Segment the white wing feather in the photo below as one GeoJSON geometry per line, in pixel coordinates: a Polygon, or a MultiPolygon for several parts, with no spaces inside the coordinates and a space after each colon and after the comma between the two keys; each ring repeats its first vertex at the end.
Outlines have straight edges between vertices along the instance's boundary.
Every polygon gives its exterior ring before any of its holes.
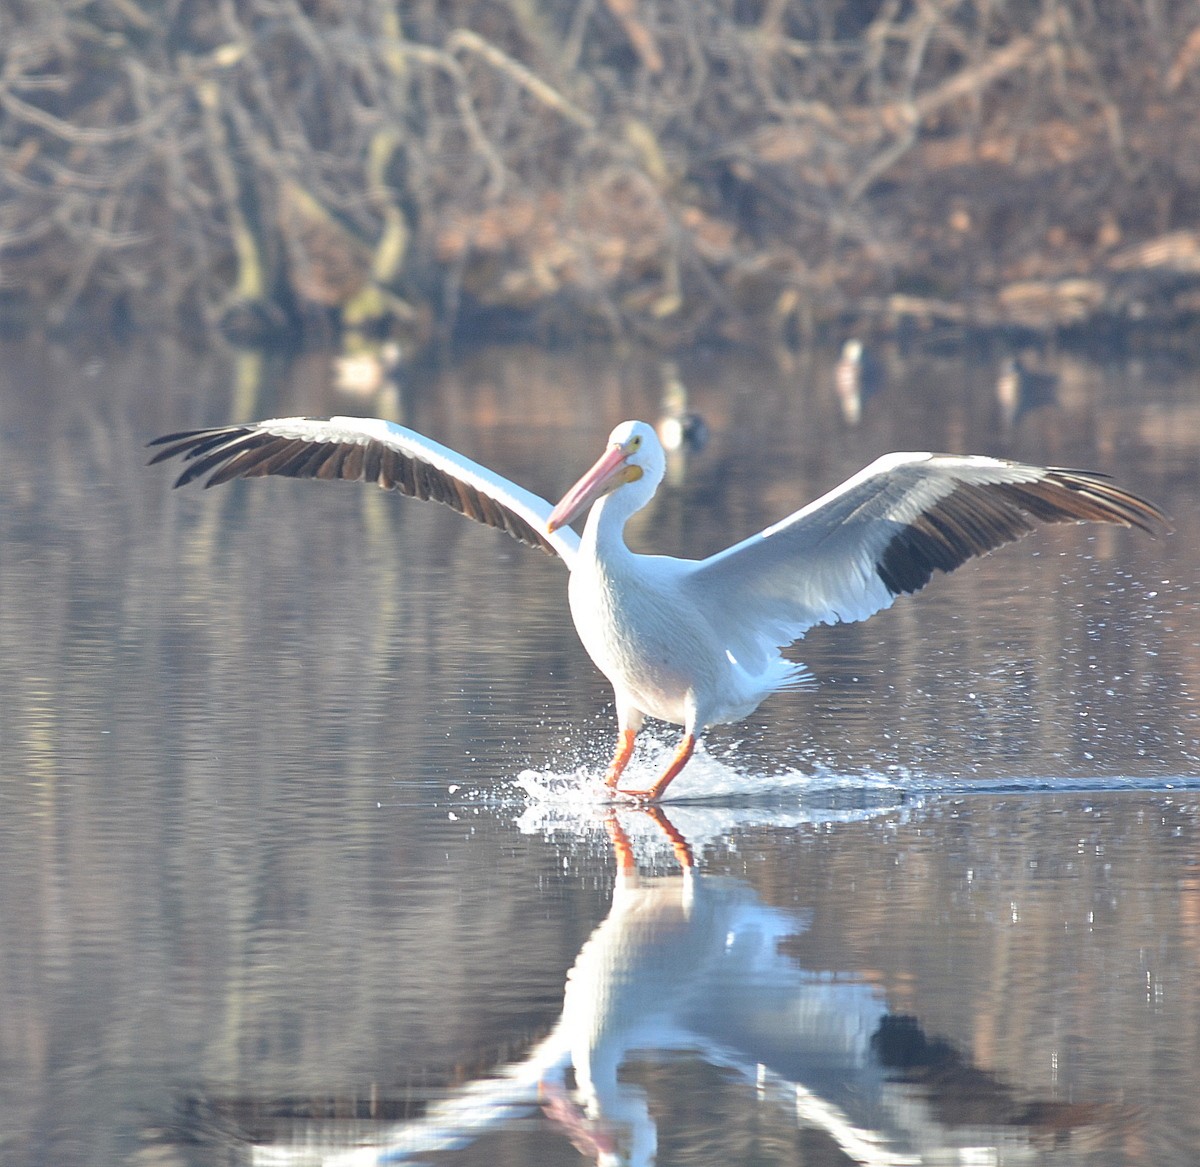
{"type": "Polygon", "coordinates": [[[961,563],[1032,531],[1038,522],[1101,521],[1150,528],[1163,517],[1155,507],[1089,473],[1043,469],[986,457],[894,452],[879,459],[841,485],[775,525],[695,565],[683,584],[743,665],[752,671],[764,667],[778,648],[790,643],[816,624],[860,621],[891,605],[898,594],[919,590],[935,570],[949,571],[961,563]]]}

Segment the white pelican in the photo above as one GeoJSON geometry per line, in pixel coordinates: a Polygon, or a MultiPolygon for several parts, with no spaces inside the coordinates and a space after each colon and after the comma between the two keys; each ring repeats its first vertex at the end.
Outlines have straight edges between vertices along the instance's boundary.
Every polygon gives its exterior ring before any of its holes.
{"type": "Polygon", "coordinates": [[[987,457],[916,453],[887,454],[824,496],[767,529],[709,558],[699,561],[633,553],[624,542],[624,525],[651,500],[665,473],[665,453],[651,425],[628,421],[613,430],[603,455],[556,506],[415,431],[379,419],[336,417],[331,419],[287,418],[169,434],[150,443],[163,446],[151,462],[182,456],[188,463],[174,485],[205,477],[205,486],[262,475],[367,481],[423,499],[432,499],[563,559],[570,573],[569,599],[577,631],[588,653],[614,687],[619,737],[605,781],[616,792],[646,715],[683,726],[684,736],[670,763],[650,787],[621,793],[655,801],[683,769],[706,728],[746,717],[771,693],[804,683],[807,671],[779,653],[814,624],[861,621],[928,583],[934,570],[947,572],[1046,523],[1089,521],[1153,530],[1165,517],[1157,507],[1092,472],[1041,468],[987,457]],[[590,509],[581,539],[568,525],[590,509]]]}

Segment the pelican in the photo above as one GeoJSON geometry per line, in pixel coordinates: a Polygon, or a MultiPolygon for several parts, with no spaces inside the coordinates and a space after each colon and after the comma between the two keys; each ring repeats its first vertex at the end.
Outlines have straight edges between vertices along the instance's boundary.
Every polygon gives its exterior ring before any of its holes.
{"type": "Polygon", "coordinates": [[[779,652],[817,624],[861,621],[927,584],[935,570],[946,572],[1032,531],[1038,523],[1093,522],[1140,528],[1152,534],[1167,518],[1156,506],[1093,472],[1043,468],[988,457],[922,453],[890,453],[784,520],[706,559],[694,560],[634,553],[623,533],[629,518],[649,503],[665,474],[665,454],[652,425],[630,420],[613,429],[603,454],[556,506],[420,433],[383,420],[353,417],[318,419],[296,417],[173,433],[156,439],[153,463],[181,456],[185,463],[176,487],[203,477],[206,486],[265,475],[372,482],[409,496],[436,501],[561,559],[569,570],[569,605],[581,642],[614,689],[619,738],[604,780],[609,790],[643,800],[656,801],[684,768],[706,728],[743,719],[771,694],[810,682],[808,671],[779,652]],[[621,791],[619,785],[646,716],[683,726],[683,736],[667,767],[648,788],[621,791]],[[569,525],[587,512],[582,537],[569,525]]]}

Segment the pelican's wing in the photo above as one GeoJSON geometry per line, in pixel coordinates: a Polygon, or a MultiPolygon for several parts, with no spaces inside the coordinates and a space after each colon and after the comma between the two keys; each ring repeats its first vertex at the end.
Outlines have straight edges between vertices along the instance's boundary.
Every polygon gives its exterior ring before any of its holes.
{"type": "Polygon", "coordinates": [[[752,670],[765,663],[773,649],[792,642],[815,624],[859,621],[890,605],[898,594],[919,591],[937,569],[948,573],[966,561],[1032,532],[1038,523],[1101,522],[1152,530],[1166,519],[1156,506],[1089,472],[1034,467],[986,457],[894,452],[879,459],[840,486],[772,527],[694,566],[684,585],[744,665],[752,670]]]}
{"type": "Polygon", "coordinates": [[[442,503],[483,524],[506,531],[520,542],[560,556],[571,568],[579,546],[579,537],[567,527],[551,534],[545,531],[552,504],[429,438],[390,422],[371,418],[335,417],[328,420],[296,417],[168,434],[149,444],[164,447],[151,460],[151,464],[181,455],[187,464],[174,485],[180,486],[206,475],[205,487],[240,478],[272,475],[329,480],[366,481],[410,496],[442,503]]]}
{"type": "Polygon", "coordinates": [[[507,1064],[488,1077],[453,1086],[415,1118],[365,1131],[361,1136],[363,1145],[347,1150],[335,1149],[345,1145],[344,1123],[307,1123],[292,1141],[254,1146],[251,1161],[254,1167],[381,1167],[408,1164],[418,1167],[440,1159],[445,1152],[460,1150],[498,1126],[528,1118],[549,1091],[554,1092],[570,1063],[570,1036],[561,1023],[520,1062],[507,1064]],[[330,1148],[321,1147],[322,1130],[330,1131],[330,1148]]]}

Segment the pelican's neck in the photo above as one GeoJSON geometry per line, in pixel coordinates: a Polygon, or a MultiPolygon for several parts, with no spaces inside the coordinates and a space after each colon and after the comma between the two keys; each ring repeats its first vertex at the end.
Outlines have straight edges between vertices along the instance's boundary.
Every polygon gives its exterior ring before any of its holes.
{"type": "Polygon", "coordinates": [[[582,538],[581,552],[600,562],[609,563],[630,558],[632,554],[625,541],[624,532],[627,523],[632,516],[648,504],[659,484],[651,478],[624,485],[594,503],[587,518],[582,538]]]}
{"type": "Polygon", "coordinates": [[[615,495],[609,495],[595,502],[588,515],[581,541],[581,552],[597,561],[608,562],[627,557],[630,553],[624,537],[624,529],[630,515],[625,508],[614,507],[615,495]]]}

